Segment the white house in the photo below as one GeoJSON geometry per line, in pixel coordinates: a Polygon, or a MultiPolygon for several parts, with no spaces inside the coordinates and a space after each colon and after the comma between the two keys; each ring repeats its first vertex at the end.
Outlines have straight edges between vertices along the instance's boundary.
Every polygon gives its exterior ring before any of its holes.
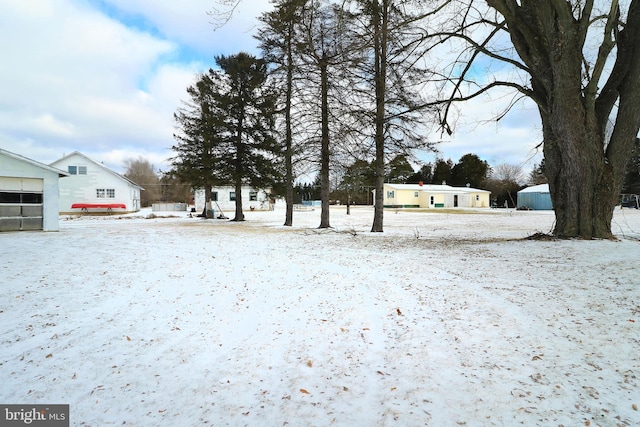
{"type": "Polygon", "coordinates": [[[140,211],[140,192],[143,188],[125,177],[113,171],[102,164],[87,157],[76,151],[52,163],[51,166],[64,170],[70,175],[60,183],[60,213],[74,213],[83,211],[94,210],[100,212],[116,210],[126,212],[140,211]]]}
{"type": "MultiPolygon", "coordinates": [[[[273,204],[270,195],[270,189],[258,189],[248,186],[242,186],[242,198],[243,210],[269,210],[273,209],[273,204]]],[[[235,211],[236,190],[234,186],[220,186],[216,187],[212,187],[212,207],[216,216],[218,216],[220,210],[226,214],[235,211]]],[[[198,213],[203,212],[205,205],[205,194],[204,189],[199,189],[195,191],[194,198],[195,208],[198,213]]]]}
{"type": "Polygon", "coordinates": [[[59,178],[69,176],[66,172],[5,150],[0,149],[0,231],[40,230],[47,231],[59,231],[59,178]]]}
{"type": "Polygon", "coordinates": [[[466,187],[453,187],[448,185],[398,184],[390,184],[388,183],[384,185],[384,199],[383,203],[384,207],[423,208],[451,208],[464,207],[471,208],[475,207],[486,208],[490,207],[490,191],[466,187]]]}

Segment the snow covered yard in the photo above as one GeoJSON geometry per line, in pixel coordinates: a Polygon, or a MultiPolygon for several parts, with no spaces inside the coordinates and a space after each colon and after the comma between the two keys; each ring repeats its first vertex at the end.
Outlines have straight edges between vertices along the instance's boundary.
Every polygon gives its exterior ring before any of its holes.
{"type": "Polygon", "coordinates": [[[371,234],[372,208],[354,208],[348,217],[341,206],[331,211],[332,230],[317,230],[319,211],[294,213],[294,228],[282,227],[285,211],[247,212],[244,224],[185,217],[144,218],[149,212],[128,216],[63,218],[60,233],[0,233],[0,378],[0,403],[69,403],[72,426],[188,426],[328,426],[514,426],[639,426],[640,422],[640,212],[632,209],[616,210],[613,229],[620,241],[529,241],[523,237],[552,230],[553,213],[498,210],[429,213],[386,210],[384,233],[371,234]]]}

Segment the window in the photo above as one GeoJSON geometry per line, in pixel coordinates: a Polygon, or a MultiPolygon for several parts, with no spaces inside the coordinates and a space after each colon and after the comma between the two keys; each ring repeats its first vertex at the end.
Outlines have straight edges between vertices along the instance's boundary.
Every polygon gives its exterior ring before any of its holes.
{"type": "Polygon", "coordinates": [[[218,199],[218,192],[212,192],[212,193],[211,197],[212,201],[216,201],[217,203],[218,199]]]}
{"type": "Polygon", "coordinates": [[[387,191],[387,198],[390,199],[394,198],[394,191],[387,191]]]}
{"type": "Polygon", "coordinates": [[[68,173],[71,175],[86,175],[87,173],[87,167],[83,166],[69,165],[68,168],[68,173]]]}
{"type": "Polygon", "coordinates": [[[249,200],[252,201],[257,201],[257,195],[258,195],[257,191],[250,191],[249,194],[249,200]]]}
{"type": "Polygon", "coordinates": [[[43,193],[11,192],[0,192],[0,203],[11,204],[41,204],[43,200],[43,193]]]}
{"type": "Polygon", "coordinates": [[[417,197],[415,198],[419,197],[419,192],[417,191],[415,192],[414,193],[414,197],[417,197]]]}
{"type": "Polygon", "coordinates": [[[107,198],[115,198],[115,189],[108,189],[106,190],[107,196],[107,198]]]}
{"type": "Polygon", "coordinates": [[[434,196],[430,196],[430,205],[434,205],[435,201],[434,196]]]}
{"type": "Polygon", "coordinates": [[[236,199],[236,195],[235,191],[233,191],[229,193],[229,200],[231,201],[235,201],[236,199]]]}
{"type": "Polygon", "coordinates": [[[474,196],[476,197],[476,201],[479,201],[480,199],[479,195],[474,196]]]}
{"type": "Polygon", "coordinates": [[[96,197],[99,198],[105,198],[105,189],[96,189],[96,197]]]}

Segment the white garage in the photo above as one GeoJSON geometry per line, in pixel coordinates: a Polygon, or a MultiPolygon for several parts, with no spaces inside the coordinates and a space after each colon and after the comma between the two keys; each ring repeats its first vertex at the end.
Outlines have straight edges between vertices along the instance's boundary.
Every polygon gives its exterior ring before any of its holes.
{"type": "Polygon", "coordinates": [[[0,148],[0,232],[9,231],[25,231],[32,230],[59,231],[59,178],[69,175],[65,172],[0,148]]]}

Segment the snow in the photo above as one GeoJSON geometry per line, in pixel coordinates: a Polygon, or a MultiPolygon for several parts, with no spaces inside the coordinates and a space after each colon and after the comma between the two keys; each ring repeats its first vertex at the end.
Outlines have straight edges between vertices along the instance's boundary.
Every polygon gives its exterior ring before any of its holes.
{"type": "Polygon", "coordinates": [[[346,216],[344,207],[331,208],[331,230],[318,230],[320,210],[294,212],[294,227],[283,227],[284,211],[279,206],[273,212],[247,212],[243,223],[187,217],[186,213],[144,211],[131,215],[62,217],[59,233],[0,233],[0,320],[2,327],[0,354],[0,403],[70,403],[71,426],[196,426],[299,426],[460,426],[564,425],[640,426],[640,267],[640,210],[616,208],[613,225],[618,241],[528,240],[523,238],[553,229],[553,212],[507,210],[385,211],[385,233],[370,233],[373,209],[359,206],[346,216]]]}

